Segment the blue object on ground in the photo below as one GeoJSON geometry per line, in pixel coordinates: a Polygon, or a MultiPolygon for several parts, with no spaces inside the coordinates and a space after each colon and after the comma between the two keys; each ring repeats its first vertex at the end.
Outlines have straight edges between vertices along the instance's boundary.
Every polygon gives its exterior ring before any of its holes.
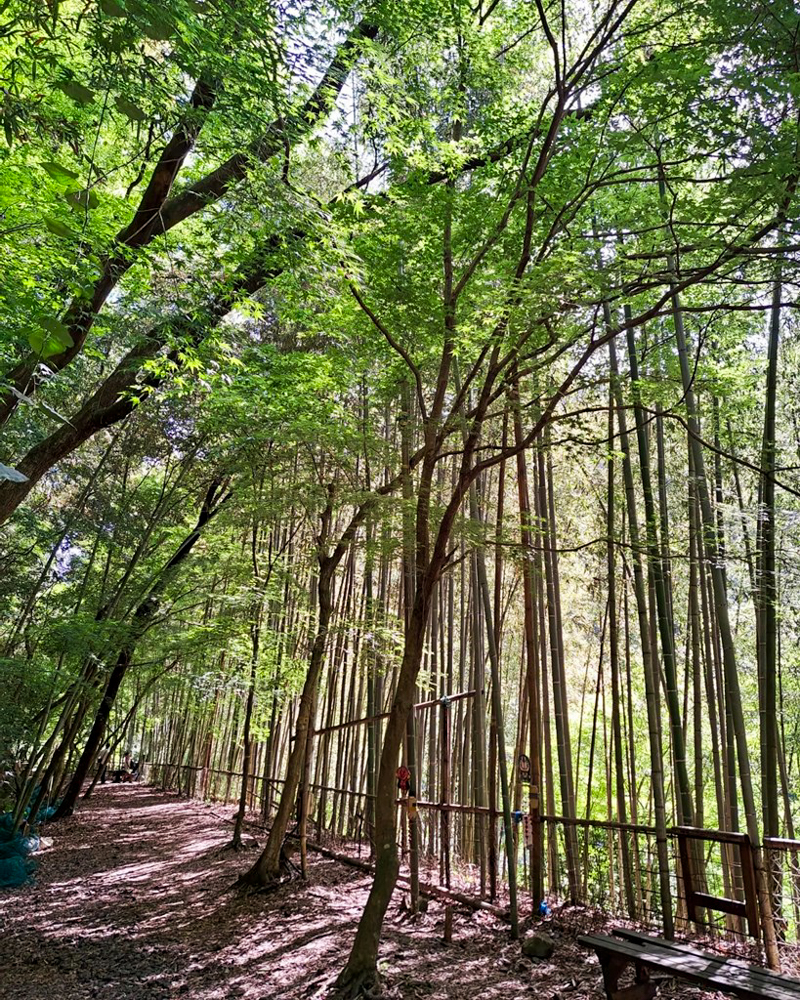
{"type": "Polygon", "coordinates": [[[21,886],[32,876],[36,866],[35,862],[29,859],[29,855],[37,851],[40,845],[40,837],[33,835],[26,836],[19,832],[12,835],[13,821],[11,813],[0,814],[0,888],[9,888],[21,886]]]}

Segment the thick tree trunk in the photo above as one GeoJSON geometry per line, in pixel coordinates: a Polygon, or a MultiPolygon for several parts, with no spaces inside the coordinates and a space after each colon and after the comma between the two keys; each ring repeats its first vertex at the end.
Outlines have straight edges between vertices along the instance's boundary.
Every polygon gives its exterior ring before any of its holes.
{"type": "MultiPolygon", "coordinates": [[[[248,148],[235,153],[216,168],[175,195],[171,196],[173,185],[215,102],[216,90],[208,81],[198,80],[194,88],[186,118],[175,127],[156,164],[136,212],[128,225],[117,234],[115,244],[119,249],[105,258],[98,277],[89,294],[73,300],[61,320],[72,340],[72,345],[58,355],[48,359],[47,365],[54,371],[62,371],[81,352],[97,317],[117,284],[139,257],[136,252],[193,215],[220,200],[237,183],[245,177],[253,161],[265,162],[305,136],[332,108],[347,79],[362,40],[376,38],[378,28],[362,20],[340,44],[313,91],[295,113],[272,123],[248,148]]],[[[21,393],[31,394],[37,389],[32,377],[40,358],[30,354],[3,379],[21,393]]],[[[5,423],[20,401],[12,392],[0,393],[0,426],[5,423]]]]}

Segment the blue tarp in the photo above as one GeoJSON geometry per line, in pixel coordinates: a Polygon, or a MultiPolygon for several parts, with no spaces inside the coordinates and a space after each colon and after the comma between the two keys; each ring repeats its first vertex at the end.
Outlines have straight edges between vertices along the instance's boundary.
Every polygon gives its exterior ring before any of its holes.
{"type": "MultiPolygon", "coordinates": [[[[30,834],[25,836],[19,831],[12,836],[13,820],[11,812],[0,814],[0,889],[21,886],[31,878],[36,868],[36,863],[29,857],[40,847],[40,837],[30,834]]],[[[51,818],[57,808],[53,805],[40,810],[36,817],[35,823],[37,827],[51,818]]]]}

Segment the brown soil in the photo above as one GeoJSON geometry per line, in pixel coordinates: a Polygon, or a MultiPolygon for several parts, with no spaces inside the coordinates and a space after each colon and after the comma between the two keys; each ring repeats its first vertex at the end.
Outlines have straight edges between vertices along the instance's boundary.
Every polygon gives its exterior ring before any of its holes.
{"type": "MultiPolygon", "coordinates": [[[[0,894],[0,999],[5,1000],[168,1000],[306,1000],[323,997],[345,960],[369,885],[369,877],[335,861],[310,855],[310,885],[293,882],[272,892],[242,898],[228,888],[254,857],[254,848],[240,854],[221,850],[231,837],[230,814],[140,785],[110,785],[98,788],[89,803],[81,803],[75,816],[50,828],[53,845],[41,853],[35,883],[0,894]]],[[[442,943],[444,905],[432,900],[427,913],[412,925],[402,911],[399,892],[388,914],[380,961],[385,997],[401,1000],[523,1000],[603,1000],[597,960],[574,942],[575,931],[602,927],[601,920],[576,911],[561,913],[545,922],[557,945],[552,962],[534,963],[523,957],[504,924],[489,914],[455,910],[453,944],[442,943]]],[[[686,985],[664,984],[660,996],[682,1000],[711,1000],[712,995],[686,985]]]]}

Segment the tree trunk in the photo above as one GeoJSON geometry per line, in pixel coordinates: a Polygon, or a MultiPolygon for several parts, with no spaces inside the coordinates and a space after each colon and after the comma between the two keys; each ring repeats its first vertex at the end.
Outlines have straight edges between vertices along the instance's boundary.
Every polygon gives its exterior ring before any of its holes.
{"type": "Polygon", "coordinates": [[[53,818],[57,820],[71,815],[81,789],[101,742],[109,716],[121,684],[130,665],[137,642],[145,632],[159,611],[162,594],[180,566],[186,559],[201,536],[202,529],[218,512],[229,497],[229,493],[219,497],[224,491],[224,484],[218,479],[213,481],[207,492],[195,527],[166,565],[144,599],[139,605],[133,615],[129,636],[119,653],[108,680],[105,691],[86,744],[64,796],[53,818]]]}

